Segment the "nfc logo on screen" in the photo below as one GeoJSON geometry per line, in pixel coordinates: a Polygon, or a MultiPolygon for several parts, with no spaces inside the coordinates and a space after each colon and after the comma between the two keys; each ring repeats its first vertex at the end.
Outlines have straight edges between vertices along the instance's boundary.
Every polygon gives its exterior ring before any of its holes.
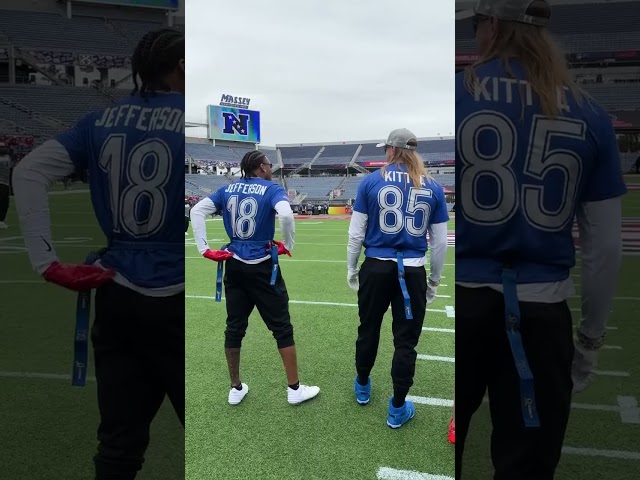
{"type": "Polygon", "coordinates": [[[232,134],[236,133],[240,135],[244,136],[248,135],[248,125],[250,117],[246,114],[240,114],[237,116],[230,112],[223,112],[222,114],[224,122],[223,134],[232,134]]]}

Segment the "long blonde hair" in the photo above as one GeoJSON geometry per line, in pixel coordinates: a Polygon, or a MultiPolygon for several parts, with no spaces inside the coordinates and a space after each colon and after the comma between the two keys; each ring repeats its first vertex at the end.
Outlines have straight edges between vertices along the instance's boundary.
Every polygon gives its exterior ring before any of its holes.
{"type": "MultiPolygon", "coordinates": [[[[561,105],[567,105],[567,90],[571,92],[572,96],[579,105],[589,96],[571,78],[564,53],[549,34],[546,28],[522,23],[498,20],[497,33],[488,49],[476,62],[465,69],[465,88],[472,93],[476,90],[478,79],[474,69],[479,65],[494,59],[499,59],[510,76],[514,77],[510,64],[510,59],[516,59],[523,66],[526,78],[532,89],[539,99],[542,112],[549,117],[556,118],[560,113],[561,105]]],[[[549,5],[545,2],[534,2],[526,13],[536,16],[549,16],[549,5]]],[[[520,85],[521,98],[524,98],[524,85],[520,85]]],[[[525,102],[521,101],[523,115],[525,102]]]]}
{"type": "Polygon", "coordinates": [[[386,168],[387,167],[393,164],[405,164],[408,175],[411,180],[414,187],[419,188],[422,184],[422,176],[425,180],[431,178],[424,164],[424,160],[422,158],[416,151],[403,148],[396,147],[394,156],[380,170],[382,176],[384,177],[386,168]]]}

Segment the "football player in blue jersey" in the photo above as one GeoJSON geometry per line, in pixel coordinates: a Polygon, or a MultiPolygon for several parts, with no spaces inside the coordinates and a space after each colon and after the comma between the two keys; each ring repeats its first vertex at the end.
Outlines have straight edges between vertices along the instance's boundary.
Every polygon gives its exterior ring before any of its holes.
{"type": "MultiPolygon", "coordinates": [[[[182,32],[169,28],[147,33],[140,41],[131,60],[135,89],[132,94],[106,109],[86,116],[73,127],[41,145],[22,160],[14,172],[15,199],[21,227],[32,265],[49,282],[81,292],[97,288],[94,323],[91,334],[94,350],[100,424],[98,431],[99,447],[94,460],[97,479],[133,479],[141,468],[149,439],[151,422],[167,395],[184,426],[184,249],[181,231],[184,187],[184,98],[185,82],[184,57],[185,41],[182,32]],[[88,170],[91,198],[98,222],[108,242],[105,248],[82,265],[60,263],[51,232],[47,192],[52,183],[74,172],[88,170]]],[[[84,381],[85,371],[73,369],[75,373],[84,381]]],[[[86,367],[86,361],[74,364],[79,368],[86,367]]]]}
{"type": "Polygon", "coordinates": [[[614,129],[607,113],[572,81],[564,56],[546,30],[552,10],[545,0],[479,0],[473,16],[480,59],[456,76],[456,200],[459,204],[456,227],[456,348],[459,353],[456,360],[456,478],[461,478],[462,454],[471,418],[488,390],[493,430],[490,446],[496,479],[552,479],[560,457],[570,410],[572,390],[580,391],[590,382],[615,292],[621,252],[621,196],[626,192],[614,129]],[[566,300],[575,292],[569,271],[575,266],[575,251],[572,233],[574,218],[579,224],[582,268],[582,316],[574,344],[571,314],[566,300]]]}
{"type": "MultiPolygon", "coordinates": [[[[225,336],[225,351],[231,383],[228,399],[229,404],[238,405],[249,391],[247,384],[241,382],[239,369],[241,344],[248,325],[248,319],[255,306],[266,325],[273,335],[283,362],[288,383],[287,394],[289,404],[297,405],[316,396],[320,391],[318,387],[299,384],[296,350],[288,305],[289,297],[278,263],[278,255],[289,254],[294,245],[295,229],[294,219],[286,191],[282,186],[272,181],[272,164],[263,152],[255,150],[245,154],[241,162],[241,179],[221,188],[195,205],[191,211],[191,222],[198,250],[204,257],[217,262],[225,262],[224,285],[227,313],[225,336]],[[231,242],[218,250],[211,250],[207,242],[205,218],[217,212],[221,212],[226,232],[231,242]],[[285,242],[274,241],[276,212],[285,242]]],[[[221,298],[222,263],[219,263],[219,285],[216,298],[221,298]]]]}
{"type": "Polygon", "coordinates": [[[447,223],[449,219],[443,187],[427,174],[423,161],[416,152],[417,142],[415,135],[406,129],[398,129],[391,132],[386,142],[377,146],[384,147],[387,163],[382,169],[365,177],[359,185],[350,224],[347,259],[347,280],[350,287],[358,292],[358,303],[360,322],[356,344],[355,362],[357,374],[354,383],[356,401],[362,405],[369,403],[371,392],[370,374],[376,359],[383,317],[391,305],[393,319],[394,353],[391,371],[394,394],[389,400],[387,426],[399,428],[415,416],[415,406],[406,398],[413,383],[417,354],[415,349],[421,334],[427,304],[434,300],[441,277],[447,246],[447,223]],[[427,279],[425,267],[428,246],[427,231],[430,238],[430,274],[427,279]],[[366,258],[358,272],[358,262],[363,244],[366,258]]]}

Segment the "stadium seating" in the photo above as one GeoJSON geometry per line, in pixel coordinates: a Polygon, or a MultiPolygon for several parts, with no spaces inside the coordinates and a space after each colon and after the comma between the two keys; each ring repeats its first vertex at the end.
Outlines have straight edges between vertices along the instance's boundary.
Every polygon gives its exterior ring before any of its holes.
{"type": "MultiPolygon", "coordinates": [[[[0,97],[9,101],[15,102],[26,107],[34,112],[60,121],[67,125],[71,125],[78,121],[81,117],[90,112],[111,105],[113,100],[93,88],[88,88],[64,86],[32,85],[6,85],[0,84],[0,97]]],[[[118,98],[126,95],[130,92],[123,90],[113,90],[118,98]]]]}
{"type": "Polygon", "coordinates": [[[377,148],[375,143],[369,143],[363,144],[356,160],[357,164],[363,165],[367,162],[380,161],[385,161],[385,153],[381,148],[377,148]]]}
{"type": "Polygon", "coordinates": [[[364,178],[364,176],[351,176],[346,178],[341,187],[344,190],[339,198],[343,200],[354,199],[356,196],[358,187],[364,178]]]}
{"type": "Polygon", "coordinates": [[[625,110],[640,109],[640,83],[603,83],[601,84],[588,84],[582,85],[592,96],[606,108],[619,108],[623,105],[625,110]]]}
{"type": "Polygon", "coordinates": [[[310,163],[320,150],[321,146],[315,146],[311,147],[307,146],[302,146],[298,147],[280,147],[280,151],[282,156],[283,167],[288,168],[296,168],[308,163],[310,163]]]}
{"type": "MultiPolygon", "coordinates": [[[[640,49],[640,35],[637,18],[637,2],[609,2],[605,3],[597,3],[566,5],[553,5],[549,29],[568,52],[591,52],[640,49]]],[[[471,19],[456,21],[456,52],[463,53],[476,51],[471,19]]]]}
{"type": "Polygon", "coordinates": [[[211,175],[207,175],[185,174],[185,190],[190,190],[200,196],[207,196],[214,192],[221,187],[230,183],[230,182],[225,176],[211,175]]]}
{"type": "Polygon", "coordinates": [[[306,200],[328,200],[330,192],[341,184],[345,177],[291,177],[286,179],[286,185],[288,189],[293,189],[300,193],[306,193],[307,195],[306,200]]]}
{"type": "Polygon", "coordinates": [[[9,10],[2,10],[0,17],[0,29],[15,45],[30,49],[48,50],[54,38],[57,50],[65,50],[76,53],[90,53],[94,54],[105,53],[112,55],[131,55],[132,48],[146,31],[159,28],[160,24],[128,21],[114,21],[96,17],[74,16],[70,19],[58,14],[9,10]],[[126,37],[130,41],[123,41],[126,37]]]}
{"type": "Polygon", "coordinates": [[[317,167],[321,166],[338,168],[342,167],[345,168],[350,162],[359,145],[351,144],[349,145],[332,145],[326,146],[319,158],[313,162],[312,167],[317,167]]]}

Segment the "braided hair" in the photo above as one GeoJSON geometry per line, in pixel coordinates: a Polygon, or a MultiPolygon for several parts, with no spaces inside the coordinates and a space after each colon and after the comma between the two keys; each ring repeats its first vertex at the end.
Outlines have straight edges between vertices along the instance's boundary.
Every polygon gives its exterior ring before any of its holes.
{"type": "Polygon", "coordinates": [[[259,150],[255,150],[246,153],[243,157],[240,164],[241,172],[241,178],[246,179],[256,177],[253,173],[255,169],[257,169],[263,161],[263,160],[267,158],[263,152],[259,150]]]}
{"type": "Polygon", "coordinates": [[[132,94],[140,93],[143,97],[149,92],[153,93],[157,90],[169,91],[169,87],[164,82],[164,77],[172,71],[185,54],[185,47],[184,34],[178,30],[170,28],[164,28],[146,33],[136,47],[131,61],[133,82],[135,87],[132,94]],[[138,76],[141,83],[138,83],[138,76]]]}

